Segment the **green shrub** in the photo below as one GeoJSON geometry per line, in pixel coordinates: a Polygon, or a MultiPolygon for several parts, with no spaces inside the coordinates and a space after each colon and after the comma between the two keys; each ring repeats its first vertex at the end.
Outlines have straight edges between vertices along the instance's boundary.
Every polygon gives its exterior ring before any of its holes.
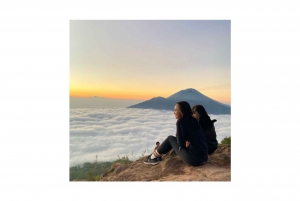
{"type": "Polygon", "coordinates": [[[70,167],[70,181],[98,181],[101,177],[101,175],[107,171],[109,169],[110,169],[112,163],[110,162],[99,162],[97,165],[94,163],[85,162],[81,168],[79,165],[77,166],[70,167]]]}
{"type": "Polygon", "coordinates": [[[227,137],[227,135],[221,142],[221,144],[227,144],[231,145],[231,136],[227,137]]]}
{"type": "Polygon", "coordinates": [[[118,155],[117,155],[119,159],[116,160],[111,163],[115,163],[126,164],[132,163],[132,161],[130,161],[127,155],[121,157],[118,155]]]}

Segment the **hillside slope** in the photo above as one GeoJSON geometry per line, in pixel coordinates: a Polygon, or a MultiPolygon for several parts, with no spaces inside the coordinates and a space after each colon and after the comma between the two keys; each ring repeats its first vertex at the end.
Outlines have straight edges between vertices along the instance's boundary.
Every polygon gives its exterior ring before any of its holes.
{"type": "Polygon", "coordinates": [[[203,166],[196,167],[190,166],[182,162],[180,158],[176,154],[172,149],[168,154],[167,154],[162,157],[162,162],[157,165],[147,165],[142,162],[146,157],[140,159],[132,163],[127,165],[121,164],[114,164],[111,169],[100,181],[231,181],[231,145],[219,145],[218,149],[211,155],[209,155],[208,162],[203,166]]]}

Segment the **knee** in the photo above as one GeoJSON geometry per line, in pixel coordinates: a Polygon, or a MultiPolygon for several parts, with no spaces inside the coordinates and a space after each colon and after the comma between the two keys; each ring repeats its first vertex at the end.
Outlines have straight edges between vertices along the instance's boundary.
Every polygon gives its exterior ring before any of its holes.
{"type": "Polygon", "coordinates": [[[170,135],[166,138],[169,140],[169,139],[173,139],[177,137],[170,135]]]}

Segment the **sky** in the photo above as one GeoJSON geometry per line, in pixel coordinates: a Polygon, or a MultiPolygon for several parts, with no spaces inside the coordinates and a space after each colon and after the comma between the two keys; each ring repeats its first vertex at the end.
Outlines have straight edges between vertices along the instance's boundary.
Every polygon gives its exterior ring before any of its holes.
{"type": "Polygon", "coordinates": [[[231,45],[231,20],[226,20],[70,20],[70,97],[91,97],[95,96],[109,98],[146,100],[158,96],[167,97],[181,90],[188,88],[193,88],[207,96],[220,102],[231,104],[231,71],[230,67],[231,45]]]}
{"type": "MultiPolygon", "coordinates": [[[[98,161],[112,161],[116,160],[120,157],[128,155],[129,159],[134,161],[141,157],[143,152],[147,155],[151,154],[157,141],[162,143],[169,134],[175,136],[176,130],[176,120],[172,111],[147,109],[127,108],[105,108],[79,108],[70,110],[70,166],[82,165],[85,162],[94,162],[96,154],[98,157],[98,161]]],[[[217,139],[219,143],[226,137],[231,136],[231,115],[210,115],[211,119],[216,119],[215,127],[217,135],[217,139]]]]}

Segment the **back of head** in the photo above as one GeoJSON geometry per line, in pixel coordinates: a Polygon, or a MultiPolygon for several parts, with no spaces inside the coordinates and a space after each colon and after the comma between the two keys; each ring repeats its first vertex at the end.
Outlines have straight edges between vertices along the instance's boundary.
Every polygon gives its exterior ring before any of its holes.
{"type": "Polygon", "coordinates": [[[202,105],[195,105],[194,107],[193,105],[192,111],[193,113],[197,113],[199,117],[205,118],[205,120],[208,116],[209,117],[205,109],[202,105]]]}
{"type": "Polygon", "coordinates": [[[205,129],[210,128],[213,124],[213,123],[217,121],[218,120],[212,119],[214,120],[211,120],[207,113],[205,109],[202,105],[195,105],[194,107],[193,105],[192,112],[197,114],[198,118],[198,120],[202,128],[205,129]]]}
{"type": "Polygon", "coordinates": [[[181,112],[183,116],[183,117],[188,116],[192,116],[192,111],[189,103],[185,101],[180,101],[175,104],[178,104],[181,112]]]}

